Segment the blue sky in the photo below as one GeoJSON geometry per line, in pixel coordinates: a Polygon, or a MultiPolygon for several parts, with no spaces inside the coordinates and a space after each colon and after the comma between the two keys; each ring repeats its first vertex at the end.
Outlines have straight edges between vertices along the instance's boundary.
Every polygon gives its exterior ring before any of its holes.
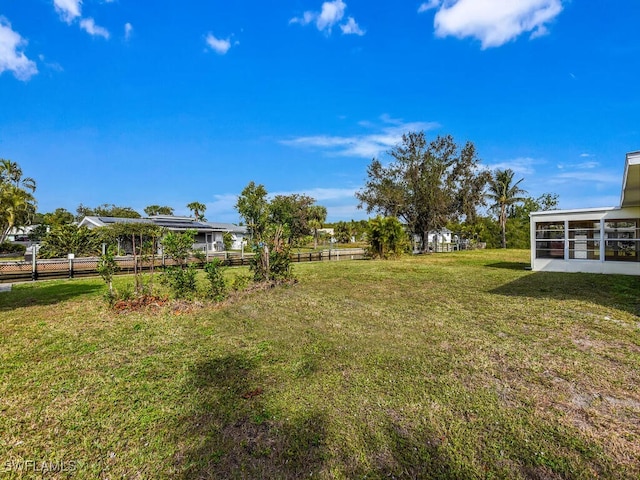
{"type": "Polygon", "coordinates": [[[16,161],[38,184],[36,195],[41,212],[111,203],[141,210],[150,203],[173,206],[177,214],[188,214],[187,202],[205,202],[209,221],[238,222],[235,199],[248,181],[264,184],[270,194],[306,193],[328,208],[328,221],[366,218],[353,195],[365,182],[367,165],[395,145],[404,131],[425,130],[429,138],[450,133],[459,144],[474,141],[484,167],[515,169],[529,194],[559,193],[561,208],[618,206],[625,154],[640,149],[640,37],[637,33],[640,5],[637,0],[596,1],[530,0],[460,0],[400,2],[354,0],[266,2],[246,1],[22,0],[0,0],[0,157],[16,161]]]}

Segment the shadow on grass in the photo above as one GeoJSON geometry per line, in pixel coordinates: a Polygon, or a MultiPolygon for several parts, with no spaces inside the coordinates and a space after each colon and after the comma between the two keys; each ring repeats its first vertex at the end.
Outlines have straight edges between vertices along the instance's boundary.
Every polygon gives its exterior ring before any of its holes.
{"type": "Polygon", "coordinates": [[[56,304],[79,296],[92,295],[105,288],[104,285],[84,282],[70,282],[66,283],[44,284],[28,284],[27,288],[23,288],[19,285],[15,285],[11,291],[0,293],[0,311],[5,311],[24,307],[56,304]]]}
{"type": "Polygon", "coordinates": [[[177,440],[179,446],[175,464],[176,474],[184,479],[263,478],[295,479],[317,474],[322,467],[324,459],[325,419],[321,413],[307,412],[300,415],[287,415],[269,405],[269,389],[257,372],[255,361],[242,355],[232,354],[200,363],[191,370],[185,393],[194,403],[191,413],[180,421],[177,440]]]}
{"type": "Polygon", "coordinates": [[[498,263],[487,264],[486,267],[493,268],[515,270],[521,271],[526,270],[530,268],[530,264],[522,262],[496,262],[498,263]]]}
{"type": "Polygon", "coordinates": [[[536,272],[521,277],[492,290],[491,293],[508,296],[518,296],[534,298],[569,299],[593,302],[604,306],[616,308],[626,311],[640,317],[640,277],[621,275],[614,275],[574,273],[536,272]]]}

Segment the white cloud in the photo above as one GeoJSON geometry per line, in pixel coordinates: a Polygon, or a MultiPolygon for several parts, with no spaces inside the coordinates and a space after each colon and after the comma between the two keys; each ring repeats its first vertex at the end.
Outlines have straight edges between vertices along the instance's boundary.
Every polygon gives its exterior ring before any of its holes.
{"type": "Polygon", "coordinates": [[[108,30],[95,24],[94,18],[84,18],[79,23],[80,27],[88,33],[93,36],[99,36],[109,40],[110,34],[108,30]]]}
{"type": "Polygon", "coordinates": [[[365,33],[357,23],[353,17],[348,17],[346,22],[340,23],[343,20],[347,6],[342,0],[335,0],[331,1],[324,1],[319,12],[313,11],[305,11],[301,17],[294,17],[288,22],[291,24],[307,25],[315,21],[316,28],[320,31],[330,35],[334,26],[339,25],[343,34],[349,34],[364,35],[365,33]]]}
{"type": "Polygon", "coordinates": [[[498,169],[504,170],[509,169],[520,175],[531,175],[535,173],[534,165],[544,162],[528,157],[518,157],[518,158],[487,165],[487,168],[492,171],[498,169]]]}
{"type": "Polygon", "coordinates": [[[500,46],[514,39],[523,33],[530,32],[530,38],[535,38],[548,33],[546,24],[556,18],[562,11],[562,0],[451,0],[442,4],[438,7],[433,0],[423,5],[439,8],[434,19],[435,32],[438,37],[453,36],[459,38],[471,37],[480,40],[483,49],[500,46]]]}
{"type": "MultiPolygon", "coordinates": [[[[584,162],[569,164],[557,164],[558,169],[591,169],[599,167],[600,163],[596,161],[584,161],[584,162]]],[[[582,154],[581,157],[584,158],[582,154]]]]}
{"type": "Polygon", "coordinates": [[[54,5],[56,10],[62,18],[65,21],[70,24],[75,19],[81,16],[81,10],[82,0],[54,0],[54,5]]]}
{"type": "Polygon", "coordinates": [[[346,24],[340,26],[342,33],[346,35],[350,34],[354,34],[359,36],[363,36],[366,32],[360,28],[360,27],[353,18],[354,17],[349,17],[346,24]]]}
{"type": "Polygon", "coordinates": [[[130,39],[133,32],[133,27],[131,23],[127,22],[124,26],[124,32],[125,40],[129,40],[130,39]]]}
{"type": "Polygon", "coordinates": [[[439,0],[430,0],[427,2],[425,2],[420,5],[418,9],[418,13],[422,13],[440,6],[441,1],[439,0]]]}
{"type": "Polygon", "coordinates": [[[379,130],[374,133],[344,137],[340,136],[321,135],[300,137],[279,142],[288,146],[302,148],[318,148],[326,150],[329,155],[368,158],[375,157],[397,145],[401,140],[403,134],[410,131],[432,130],[440,126],[434,122],[404,122],[400,120],[390,119],[387,115],[380,117],[385,125],[377,127],[372,125],[370,126],[379,130]]]}
{"type": "Polygon", "coordinates": [[[322,31],[326,29],[330,32],[332,27],[343,18],[346,5],[342,0],[335,0],[330,2],[324,2],[320,13],[317,18],[316,23],[318,30],[322,31]]]}
{"type": "Polygon", "coordinates": [[[216,38],[213,34],[209,33],[206,38],[206,42],[209,47],[217,53],[221,55],[226,54],[231,47],[231,43],[229,39],[220,39],[216,38]]]}
{"type": "Polygon", "coordinates": [[[17,79],[25,81],[30,79],[34,75],[38,73],[37,64],[28,58],[21,49],[27,42],[16,32],[12,28],[10,23],[5,18],[0,16],[0,74],[6,70],[12,72],[17,79]]]}

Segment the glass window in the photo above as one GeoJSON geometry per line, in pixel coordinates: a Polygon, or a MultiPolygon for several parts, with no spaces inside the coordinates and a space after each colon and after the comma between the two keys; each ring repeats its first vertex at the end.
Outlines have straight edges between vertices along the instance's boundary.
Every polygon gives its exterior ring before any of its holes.
{"type": "Polygon", "coordinates": [[[611,220],[605,222],[605,261],[611,261],[640,262],[640,219],[626,219],[624,220],[611,220]]]}
{"type": "Polygon", "coordinates": [[[569,238],[568,242],[569,252],[569,259],[592,260],[600,260],[600,221],[570,221],[568,228],[569,238]]]}
{"type": "Polygon", "coordinates": [[[564,258],[564,243],[565,235],[564,222],[540,222],[536,224],[536,258],[564,258]]]}

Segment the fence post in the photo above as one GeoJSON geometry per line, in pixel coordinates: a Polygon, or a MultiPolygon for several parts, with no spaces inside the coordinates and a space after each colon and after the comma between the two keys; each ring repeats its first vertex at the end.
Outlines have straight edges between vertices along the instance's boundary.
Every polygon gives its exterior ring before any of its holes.
{"type": "Polygon", "coordinates": [[[68,254],[69,264],[69,278],[73,278],[73,264],[74,254],[68,254]]]}
{"type": "Polygon", "coordinates": [[[38,276],[37,271],[37,248],[33,247],[32,248],[32,281],[36,281],[38,276]]]}

